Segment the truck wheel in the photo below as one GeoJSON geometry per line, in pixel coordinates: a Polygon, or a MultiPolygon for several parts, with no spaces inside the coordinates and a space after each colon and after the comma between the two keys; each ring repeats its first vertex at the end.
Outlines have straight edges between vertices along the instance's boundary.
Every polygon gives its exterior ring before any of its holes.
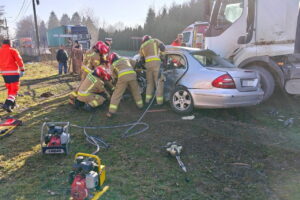
{"type": "Polygon", "coordinates": [[[251,69],[256,71],[260,74],[261,80],[261,85],[262,89],[264,92],[264,96],[262,102],[263,102],[270,98],[272,95],[274,91],[275,87],[275,82],[274,78],[271,73],[264,68],[259,66],[249,66],[251,67],[247,67],[247,69],[251,69]]]}

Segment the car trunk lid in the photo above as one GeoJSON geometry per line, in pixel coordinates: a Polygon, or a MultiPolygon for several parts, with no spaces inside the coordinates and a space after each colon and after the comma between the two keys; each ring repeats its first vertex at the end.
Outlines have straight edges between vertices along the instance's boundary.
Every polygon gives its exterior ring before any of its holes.
{"type": "Polygon", "coordinates": [[[236,87],[236,89],[240,91],[241,92],[256,91],[260,86],[260,78],[257,72],[249,70],[244,70],[236,68],[223,68],[211,67],[207,67],[210,69],[220,71],[229,74],[233,79],[235,83],[236,87]]]}

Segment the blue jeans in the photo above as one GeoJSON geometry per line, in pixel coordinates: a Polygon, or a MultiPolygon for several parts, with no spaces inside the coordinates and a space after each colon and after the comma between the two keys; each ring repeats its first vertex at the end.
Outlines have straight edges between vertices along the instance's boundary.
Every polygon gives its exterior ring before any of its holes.
{"type": "Polygon", "coordinates": [[[64,74],[68,73],[67,72],[68,66],[67,67],[67,62],[59,62],[59,67],[58,65],[59,69],[59,74],[62,74],[62,70],[64,66],[64,74]]]}

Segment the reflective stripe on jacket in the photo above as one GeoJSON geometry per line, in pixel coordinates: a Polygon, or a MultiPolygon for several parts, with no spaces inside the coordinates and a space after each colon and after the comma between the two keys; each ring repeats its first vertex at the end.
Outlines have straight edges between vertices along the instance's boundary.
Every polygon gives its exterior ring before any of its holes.
{"type": "Polygon", "coordinates": [[[119,59],[112,64],[112,68],[111,71],[113,71],[116,75],[117,73],[118,78],[119,78],[125,75],[130,74],[136,74],[136,73],[133,69],[133,67],[132,67],[129,59],[127,58],[121,58],[119,59]]]}
{"type": "Polygon", "coordinates": [[[160,61],[160,54],[159,45],[164,43],[157,39],[151,39],[145,42],[141,45],[140,50],[139,52],[141,56],[145,57],[145,61],[147,62],[156,61],[160,61]]]}
{"type": "Polygon", "coordinates": [[[106,92],[103,81],[99,78],[95,76],[90,73],[89,73],[85,79],[81,84],[78,90],[78,100],[83,101],[84,99],[82,98],[89,96],[93,94],[99,93],[106,92]]]}
{"type": "Polygon", "coordinates": [[[0,49],[0,74],[7,75],[19,75],[20,73],[20,71],[24,71],[24,66],[23,61],[19,53],[16,49],[10,47],[10,45],[5,44],[4,43],[0,49]]]}

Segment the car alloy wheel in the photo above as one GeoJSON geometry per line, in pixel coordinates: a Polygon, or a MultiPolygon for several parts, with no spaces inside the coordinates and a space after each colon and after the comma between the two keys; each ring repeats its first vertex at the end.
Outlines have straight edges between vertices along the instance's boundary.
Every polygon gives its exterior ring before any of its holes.
{"type": "Polygon", "coordinates": [[[187,114],[191,112],[192,112],[193,108],[193,102],[191,94],[184,88],[183,87],[179,87],[177,88],[176,88],[172,95],[172,97],[171,106],[174,111],[180,114],[187,114]]]}

